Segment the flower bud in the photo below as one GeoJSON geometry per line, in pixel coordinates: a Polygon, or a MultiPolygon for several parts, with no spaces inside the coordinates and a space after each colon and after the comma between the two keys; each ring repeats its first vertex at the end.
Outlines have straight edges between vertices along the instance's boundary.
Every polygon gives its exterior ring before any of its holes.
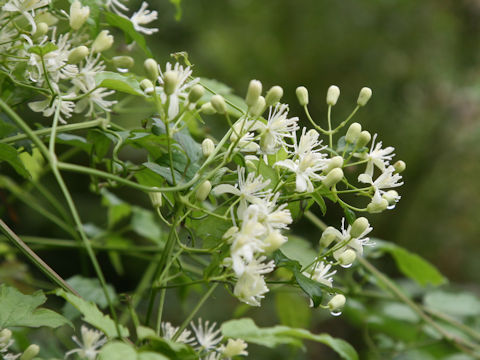
{"type": "Polygon", "coordinates": [[[176,71],[167,71],[163,73],[163,84],[164,90],[166,95],[172,95],[175,91],[177,87],[178,83],[178,72],[176,71]]]}
{"type": "Polygon", "coordinates": [[[114,36],[110,35],[108,30],[102,30],[98,35],[94,41],[92,45],[92,53],[100,53],[107,50],[112,46],[114,41],[114,36]]]}
{"type": "Polygon", "coordinates": [[[35,21],[37,25],[42,22],[46,23],[49,27],[57,24],[58,22],[58,18],[56,17],[51,13],[47,11],[42,11],[44,12],[37,12],[35,17],[35,21]]]}
{"type": "Polygon", "coordinates": [[[150,192],[149,195],[152,205],[154,208],[158,208],[162,206],[162,194],[159,192],[150,192]]]}
{"type": "Polygon", "coordinates": [[[49,28],[48,26],[49,25],[44,22],[40,22],[36,24],[37,26],[35,33],[33,34],[33,38],[37,39],[43,36],[47,33],[49,28]]]}
{"type": "Polygon", "coordinates": [[[254,117],[261,116],[263,113],[265,109],[266,105],[265,99],[263,96],[259,96],[256,103],[252,106],[250,110],[250,114],[254,117]]]}
{"type": "Polygon", "coordinates": [[[367,131],[365,130],[361,132],[357,140],[357,147],[360,148],[361,148],[368,144],[371,139],[371,134],[367,131]]]}
{"type": "Polygon", "coordinates": [[[76,0],[71,4],[70,8],[70,12],[69,21],[70,27],[74,30],[79,30],[88,18],[90,13],[90,8],[87,6],[82,7],[82,4],[77,0],[76,0]]]}
{"type": "Polygon", "coordinates": [[[336,156],[330,159],[329,159],[327,167],[324,169],[324,173],[328,174],[331,171],[336,168],[341,168],[343,165],[344,160],[342,156],[336,156]]]}
{"type": "Polygon", "coordinates": [[[158,77],[159,74],[158,69],[158,65],[156,61],[154,59],[150,58],[144,61],[144,68],[147,74],[147,77],[152,81],[156,81],[158,77]]]}
{"type": "Polygon", "coordinates": [[[353,223],[351,229],[350,234],[352,238],[359,238],[369,227],[369,221],[364,217],[358,217],[353,223]]]}
{"type": "Polygon", "coordinates": [[[272,106],[278,103],[282,97],[283,95],[283,91],[282,87],[278,86],[273,86],[267,93],[265,99],[266,105],[267,107],[272,106]]]}
{"type": "Polygon", "coordinates": [[[7,329],[4,329],[0,331],[0,348],[2,348],[8,344],[9,343],[12,336],[12,334],[11,330],[7,329]]]}
{"type": "Polygon", "coordinates": [[[351,249],[348,249],[344,251],[344,252],[337,256],[337,259],[342,266],[348,266],[352,264],[355,260],[356,258],[356,253],[355,251],[351,249]]]}
{"type": "Polygon", "coordinates": [[[367,207],[367,211],[370,213],[379,213],[387,209],[388,205],[389,205],[387,200],[383,198],[382,198],[378,200],[379,201],[369,203],[367,207]]]}
{"type": "Polygon", "coordinates": [[[38,354],[40,349],[38,345],[34,344],[31,344],[23,353],[20,358],[20,360],[31,360],[38,354]]]}
{"type": "Polygon", "coordinates": [[[204,94],[204,88],[202,85],[198,84],[195,84],[191,89],[188,96],[188,99],[190,103],[196,103],[204,94]]]}
{"type": "Polygon", "coordinates": [[[308,105],[309,101],[309,99],[308,90],[303,86],[299,86],[301,87],[297,87],[296,91],[296,95],[299,102],[301,106],[305,106],[308,105]]]}
{"type": "Polygon", "coordinates": [[[333,106],[336,104],[340,94],[340,90],[337,86],[333,85],[329,87],[327,92],[326,103],[331,106],[333,106]]]}
{"type": "Polygon", "coordinates": [[[211,103],[216,112],[220,114],[225,114],[227,109],[225,101],[222,95],[213,95],[211,99],[211,103]]]}
{"type": "Polygon", "coordinates": [[[132,57],[128,56],[116,56],[112,58],[112,59],[114,67],[118,69],[129,69],[134,66],[134,60],[132,57]]]}
{"type": "Polygon", "coordinates": [[[245,100],[246,103],[249,108],[255,105],[262,92],[262,84],[260,81],[256,80],[251,80],[249,84],[245,100]]]}
{"type": "Polygon", "coordinates": [[[327,305],[331,311],[336,311],[341,310],[344,306],[346,302],[346,300],[345,296],[341,294],[337,294],[329,301],[327,305]]]}
{"type": "Polygon", "coordinates": [[[400,173],[404,171],[406,168],[406,163],[404,161],[400,160],[397,161],[393,164],[396,173],[400,173]]]}
{"type": "Polygon", "coordinates": [[[372,95],[372,91],[371,89],[367,87],[363,87],[360,91],[357,101],[357,104],[362,107],[365,106],[371,97],[372,95]]]}
{"type": "Polygon", "coordinates": [[[89,53],[89,49],[85,46],[81,45],[71,50],[68,56],[68,63],[70,64],[74,64],[78,63],[87,57],[89,53]]]}
{"type": "Polygon", "coordinates": [[[400,198],[400,197],[397,191],[393,190],[390,190],[385,193],[382,196],[383,199],[387,200],[389,206],[392,206],[396,204],[396,203],[400,198]]]}
{"type": "Polygon", "coordinates": [[[323,232],[320,239],[320,246],[323,247],[327,247],[335,240],[337,240],[338,236],[338,230],[333,227],[329,226],[323,232]]]}
{"type": "Polygon", "coordinates": [[[140,86],[143,91],[148,95],[152,93],[154,90],[154,86],[152,82],[148,79],[144,79],[140,82],[140,86]]]}
{"type": "Polygon", "coordinates": [[[247,348],[247,344],[244,340],[240,339],[232,340],[234,339],[228,339],[227,345],[223,348],[222,354],[224,358],[231,358],[235,356],[242,355],[248,355],[247,351],[244,350],[247,348]]]}
{"type": "Polygon", "coordinates": [[[355,122],[351,124],[348,129],[345,137],[345,141],[348,143],[354,144],[357,140],[360,135],[362,128],[360,124],[355,122]]]}
{"type": "Polygon", "coordinates": [[[278,231],[272,231],[265,239],[263,244],[264,244],[263,250],[267,253],[271,253],[280,248],[287,240],[288,239],[284,236],[278,231]]]}
{"type": "Polygon", "coordinates": [[[258,158],[254,155],[246,155],[245,158],[245,165],[249,173],[250,172],[256,172],[258,169],[258,158]]]}
{"type": "Polygon", "coordinates": [[[204,139],[201,146],[202,146],[202,152],[205,157],[207,157],[213,153],[215,149],[215,145],[211,139],[207,138],[205,139],[204,139]]]}
{"type": "Polygon", "coordinates": [[[207,180],[201,184],[198,188],[195,194],[195,198],[199,201],[204,201],[208,196],[209,195],[212,188],[211,182],[207,180]]]}
{"type": "Polygon", "coordinates": [[[335,168],[329,172],[323,181],[322,181],[324,185],[328,188],[330,188],[336,184],[340,181],[341,181],[344,175],[343,170],[339,168],[335,168]]]}
{"type": "Polygon", "coordinates": [[[212,115],[216,113],[216,111],[212,105],[211,102],[207,102],[202,105],[200,109],[201,112],[207,115],[212,115]]]}

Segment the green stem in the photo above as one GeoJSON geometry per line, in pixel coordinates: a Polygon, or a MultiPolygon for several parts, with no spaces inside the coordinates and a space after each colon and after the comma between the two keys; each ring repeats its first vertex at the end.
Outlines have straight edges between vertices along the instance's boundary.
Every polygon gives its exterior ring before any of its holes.
{"type": "Polygon", "coordinates": [[[66,291],[75,295],[80,296],[77,292],[50,267],[33,251],[0,219],[0,227],[5,236],[16,246],[18,247],[20,251],[52,281],[66,291]]]}
{"type": "Polygon", "coordinates": [[[327,135],[329,134],[329,132],[325,130],[320,126],[315,123],[309,112],[307,104],[306,106],[305,104],[304,109],[305,113],[307,117],[307,118],[314,128],[324,134],[327,135]]]}
{"type": "Polygon", "coordinates": [[[186,319],[184,321],[172,338],[172,341],[176,341],[188,325],[192,319],[204,303],[209,297],[211,295],[218,285],[218,283],[214,283],[210,288],[204,295],[200,300],[196,306],[186,319]]]}
{"type": "Polygon", "coordinates": [[[358,104],[355,109],[352,112],[347,118],[347,119],[340,123],[332,132],[334,134],[336,133],[350,121],[359,109],[360,107],[358,104]]]}
{"type": "Polygon", "coordinates": [[[331,122],[331,112],[332,106],[330,105],[328,106],[327,117],[328,125],[328,129],[329,145],[330,149],[333,149],[333,136],[331,122]]]}

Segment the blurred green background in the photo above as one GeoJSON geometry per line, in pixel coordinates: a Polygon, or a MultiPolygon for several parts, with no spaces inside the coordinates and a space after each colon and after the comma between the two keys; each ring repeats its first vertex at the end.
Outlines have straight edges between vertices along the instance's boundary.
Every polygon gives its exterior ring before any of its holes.
{"type": "MultiPolygon", "coordinates": [[[[339,123],[352,109],[361,86],[371,86],[374,95],[367,107],[355,119],[373,133],[377,132],[384,145],[395,146],[397,157],[406,161],[405,184],[400,190],[402,200],[394,211],[369,217],[375,229],[373,236],[393,241],[421,254],[435,264],[454,282],[478,282],[480,278],[480,189],[479,185],[480,165],[480,66],[480,0],[423,0],[298,0],[182,0],[183,15],[179,22],[174,20],[175,8],[167,1],[158,1],[153,5],[159,12],[159,33],[149,39],[155,54],[166,61],[171,52],[187,51],[198,75],[215,78],[233,87],[242,97],[251,78],[262,80],[265,88],[278,84],[285,88],[284,102],[292,104],[292,113],[304,120],[303,113],[296,104],[295,88],[303,84],[310,90],[311,112],[317,121],[324,121],[326,112],[325,97],[328,86],[335,84],[341,88],[341,97],[333,113],[339,123]]],[[[339,220],[337,215],[329,220],[336,226],[339,220]]]]}

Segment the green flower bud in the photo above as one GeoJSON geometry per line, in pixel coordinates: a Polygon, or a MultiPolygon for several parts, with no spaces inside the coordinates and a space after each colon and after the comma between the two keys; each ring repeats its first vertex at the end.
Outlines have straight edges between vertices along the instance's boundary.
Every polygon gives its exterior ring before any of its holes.
{"type": "Polygon", "coordinates": [[[406,168],[406,163],[404,161],[400,160],[397,161],[393,164],[396,173],[400,173],[404,171],[406,168]]]}
{"type": "Polygon", "coordinates": [[[265,109],[266,105],[265,99],[263,96],[259,96],[256,103],[252,106],[250,110],[250,114],[254,117],[261,116],[263,113],[265,109]]]}
{"type": "MultiPolygon", "coordinates": [[[[70,8],[69,21],[70,27],[74,30],[79,30],[88,18],[90,13],[90,8],[87,6],[82,7],[82,5],[79,0],[75,0],[71,5],[70,8]]],[[[97,51],[100,52],[102,51],[97,51]]]]}
{"type": "Polygon", "coordinates": [[[394,190],[390,190],[388,191],[382,195],[382,198],[386,200],[387,200],[389,206],[392,206],[396,204],[397,200],[398,199],[400,198],[398,192],[394,190]]]}
{"type": "Polygon", "coordinates": [[[240,339],[232,340],[234,339],[228,339],[227,345],[224,348],[222,354],[224,358],[231,358],[235,356],[242,355],[248,355],[248,353],[244,350],[247,348],[247,344],[244,340],[240,339]]]}
{"type": "Polygon", "coordinates": [[[303,86],[299,86],[301,87],[297,87],[296,91],[296,95],[299,102],[301,106],[305,106],[308,105],[309,101],[309,99],[308,90],[303,86]]]}
{"type": "Polygon", "coordinates": [[[107,50],[112,46],[114,41],[114,36],[110,35],[108,30],[102,30],[98,35],[94,41],[92,45],[92,53],[100,53],[107,50]]]}
{"type": "Polygon", "coordinates": [[[208,196],[209,195],[212,188],[211,182],[207,180],[201,184],[198,188],[195,194],[195,198],[200,202],[205,200],[208,196]]]}
{"type": "Polygon", "coordinates": [[[206,138],[202,143],[202,152],[205,157],[207,157],[213,153],[215,149],[215,145],[211,139],[206,138]]]}
{"type": "Polygon", "coordinates": [[[216,112],[220,114],[225,114],[227,109],[225,101],[222,95],[213,95],[211,99],[211,103],[216,112]]]}
{"type": "Polygon", "coordinates": [[[328,163],[328,166],[325,168],[324,173],[328,174],[331,171],[336,168],[341,168],[343,165],[344,160],[342,156],[334,156],[336,157],[331,158],[328,163]]]}
{"type": "Polygon", "coordinates": [[[189,102],[192,103],[196,103],[204,94],[204,88],[202,85],[198,84],[197,84],[193,86],[189,93],[188,98],[189,102]]]}
{"type": "Polygon", "coordinates": [[[336,104],[340,94],[340,90],[337,86],[333,85],[328,88],[326,99],[326,103],[331,106],[333,106],[336,104]]]}
{"type": "Polygon", "coordinates": [[[178,83],[178,72],[176,71],[166,71],[163,75],[163,82],[164,90],[167,95],[170,95],[174,93],[177,87],[178,83]]]}
{"type": "Polygon", "coordinates": [[[82,45],[77,47],[70,51],[68,58],[68,63],[71,64],[75,64],[80,62],[87,57],[89,53],[89,49],[85,46],[82,45]]]}
{"type": "Polygon", "coordinates": [[[38,345],[32,344],[26,349],[22,355],[21,354],[20,360],[31,360],[38,354],[40,349],[38,345]]]}
{"type": "Polygon", "coordinates": [[[154,59],[150,58],[144,61],[144,68],[147,74],[147,77],[152,81],[156,81],[158,77],[159,74],[158,69],[158,65],[156,61],[154,59]]]}
{"type": "Polygon", "coordinates": [[[152,205],[154,208],[158,208],[162,206],[162,200],[163,202],[162,195],[160,192],[150,192],[149,195],[152,205]]]}
{"type": "Polygon", "coordinates": [[[212,103],[211,102],[207,102],[202,105],[200,109],[201,112],[207,115],[212,115],[216,113],[216,111],[212,105],[212,103]]]}
{"type": "Polygon", "coordinates": [[[365,130],[361,132],[357,140],[357,147],[360,148],[361,148],[368,144],[371,139],[371,134],[367,131],[365,130]]]}
{"type": "Polygon", "coordinates": [[[283,91],[282,87],[278,86],[273,86],[267,93],[265,98],[266,104],[267,107],[272,106],[278,103],[282,97],[283,95],[283,91]]]}
{"type": "Polygon", "coordinates": [[[358,217],[353,223],[351,229],[350,234],[352,238],[358,238],[366,231],[369,226],[370,225],[368,220],[364,217],[358,217]]]}
{"type": "Polygon", "coordinates": [[[286,237],[281,235],[282,234],[278,231],[272,231],[264,240],[264,248],[263,248],[266,253],[271,253],[278,249],[287,241],[286,237]]]}
{"type": "Polygon", "coordinates": [[[1,348],[5,346],[9,343],[12,336],[12,334],[11,330],[7,329],[4,329],[0,331],[0,348],[1,348]]]}
{"type": "Polygon", "coordinates": [[[355,122],[351,124],[348,129],[345,137],[345,141],[348,143],[354,144],[357,140],[360,135],[362,128],[360,124],[355,122]]]}
{"type": "Polygon", "coordinates": [[[357,101],[357,103],[358,105],[363,107],[364,106],[367,104],[372,95],[372,91],[371,89],[367,87],[363,87],[360,91],[357,101]]]}
{"type": "Polygon", "coordinates": [[[245,100],[246,103],[249,108],[255,105],[258,99],[262,92],[262,84],[260,81],[256,80],[251,80],[249,84],[245,100]]]}
{"type": "Polygon", "coordinates": [[[47,11],[42,11],[44,12],[37,12],[37,16],[36,14],[35,19],[36,24],[38,24],[42,22],[46,23],[49,27],[54,25],[58,23],[58,18],[54,16],[54,15],[47,11]]]}
{"type": "Polygon", "coordinates": [[[338,230],[333,227],[328,226],[325,230],[324,230],[322,234],[319,242],[321,247],[328,247],[332,242],[337,240],[338,230]]]}
{"type": "Polygon", "coordinates": [[[328,188],[330,188],[336,184],[340,181],[341,181],[344,175],[343,170],[339,168],[335,168],[329,172],[323,181],[322,181],[324,185],[328,188]]]}
{"type": "Polygon", "coordinates": [[[349,266],[355,261],[356,257],[356,253],[355,251],[351,249],[347,249],[337,257],[337,259],[341,265],[345,267],[349,266]]]}
{"type": "Polygon", "coordinates": [[[39,38],[43,36],[47,33],[49,28],[48,26],[49,25],[44,22],[39,22],[41,23],[37,23],[37,28],[33,36],[35,39],[39,38]]]}
{"type": "Polygon", "coordinates": [[[341,294],[337,294],[329,301],[327,305],[331,311],[336,311],[341,310],[344,306],[346,302],[346,300],[345,296],[341,294]]]}
{"type": "Polygon", "coordinates": [[[387,200],[383,198],[382,198],[377,202],[373,202],[369,203],[367,207],[367,211],[370,213],[379,213],[385,210],[386,210],[389,205],[387,200]]]}
{"type": "Polygon", "coordinates": [[[152,82],[148,79],[144,79],[140,82],[140,86],[143,91],[148,95],[154,92],[154,86],[152,82]]]}
{"type": "Polygon", "coordinates": [[[132,57],[128,56],[116,56],[112,58],[112,59],[114,67],[118,69],[129,69],[133,67],[134,65],[134,60],[132,57]]]}

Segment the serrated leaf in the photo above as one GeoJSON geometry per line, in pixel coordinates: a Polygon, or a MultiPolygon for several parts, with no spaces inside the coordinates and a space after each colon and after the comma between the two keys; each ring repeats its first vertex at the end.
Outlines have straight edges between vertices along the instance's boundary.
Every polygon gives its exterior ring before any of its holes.
{"type": "Polygon", "coordinates": [[[393,256],[398,268],[403,274],[412,279],[422,286],[426,286],[429,283],[433,285],[438,286],[447,282],[446,278],[429,262],[418,255],[410,252],[403,248],[397,245],[379,240],[375,240],[377,244],[377,249],[379,249],[389,253],[393,256]]]}
{"type": "Polygon", "coordinates": [[[38,291],[31,295],[26,295],[14,288],[3,284],[0,287],[0,329],[17,326],[32,327],[38,327],[45,326],[55,328],[70,323],[65,317],[51,310],[43,308],[37,308],[48,300],[42,291],[38,291]]]}
{"type": "Polygon", "coordinates": [[[134,95],[145,96],[139,85],[138,81],[132,77],[113,72],[107,71],[103,71],[95,74],[95,80],[97,87],[102,87],[134,95]]]}
{"type": "MultiPolygon", "coordinates": [[[[72,294],[67,293],[61,289],[56,289],[55,294],[63,298],[75,307],[83,316],[83,320],[101,331],[109,338],[117,337],[118,335],[114,321],[109,316],[104,314],[100,311],[95,303],[83,299],[72,294]]],[[[128,337],[129,333],[128,329],[121,325],[118,325],[122,337],[128,337]]]]}
{"type": "Polygon", "coordinates": [[[268,328],[261,328],[257,327],[253,320],[248,318],[227,321],[221,325],[222,334],[226,337],[243,339],[247,342],[265,346],[271,348],[284,344],[298,346],[302,346],[302,340],[310,340],[322,343],[330,347],[340,355],[343,359],[350,360],[354,360],[358,359],[358,355],[353,347],[345,341],[340,339],[334,338],[327,334],[314,334],[304,329],[293,328],[286,326],[276,326],[268,328]]]}
{"type": "Polygon", "coordinates": [[[154,57],[147,45],[144,36],[140,32],[136,31],[132,23],[129,19],[110,12],[106,12],[105,17],[106,21],[112,26],[116,27],[122,30],[126,38],[126,42],[130,43],[133,41],[143,50],[148,57],[154,57]]]}
{"type": "Polygon", "coordinates": [[[17,150],[13,147],[4,143],[0,143],[0,163],[5,160],[17,173],[25,178],[29,178],[30,176],[24,165],[20,159],[18,155],[17,150]]]}

